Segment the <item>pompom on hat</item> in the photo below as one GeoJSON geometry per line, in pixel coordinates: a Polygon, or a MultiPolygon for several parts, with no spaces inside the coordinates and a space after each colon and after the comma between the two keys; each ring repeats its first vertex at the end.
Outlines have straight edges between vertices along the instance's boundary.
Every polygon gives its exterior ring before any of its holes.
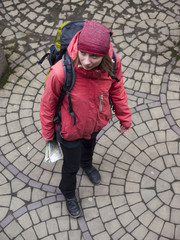
{"type": "Polygon", "coordinates": [[[111,30],[108,29],[108,28],[94,20],[92,21],[86,21],[84,24],[84,26],[79,35],[78,44],[78,50],[94,54],[103,56],[107,55],[110,47],[110,38],[112,35],[113,34],[111,30]]]}

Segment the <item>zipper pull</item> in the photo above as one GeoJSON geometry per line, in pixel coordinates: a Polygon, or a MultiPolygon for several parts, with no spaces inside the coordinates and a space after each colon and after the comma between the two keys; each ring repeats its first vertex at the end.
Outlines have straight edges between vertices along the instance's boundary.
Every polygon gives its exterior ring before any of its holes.
{"type": "Polygon", "coordinates": [[[100,98],[100,102],[99,111],[102,112],[103,99],[103,94],[101,94],[100,98]]]}

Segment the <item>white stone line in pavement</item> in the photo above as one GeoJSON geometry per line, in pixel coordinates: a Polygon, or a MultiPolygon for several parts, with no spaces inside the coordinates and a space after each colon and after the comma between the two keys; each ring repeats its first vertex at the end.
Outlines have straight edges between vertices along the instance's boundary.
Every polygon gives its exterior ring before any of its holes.
{"type": "MultiPolygon", "coordinates": [[[[26,233],[26,228],[27,230],[30,226],[28,224],[33,221],[35,225],[39,223],[36,219],[39,214],[40,218],[44,221],[51,221],[49,220],[53,218],[54,220],[54,224],[59,225],[59,219],[62,217],[61,214],[64,210],[59,207],[65,208],[62,204],[63,200],[64,202],[64,197],[61,195],[56,195],[58,196],[47,197],[49,198],[44,198],[43,200],[32,203],[22,207],[17,210],[12,214],[7,215],[0,223],[0,226],[10,238],[17,237],[20,233],[23,237],[26,233]],[[41,214],[41,209],[46,212],[44,208],[48,206],[50,213],[51,211],[51,216],[47,213],[47,218],[41,214]],[[12,225],[15,219],[18,222],[17,227],[17,229],[13,232],[10,231],[12,230],[8,227],[12,225]],[[24,222],[24,223],[19,220],[23,218],[24,222]],[[22,226],[24,228],[24,232],[22,228],[22,226]],[[31,217],[32,220],[30,220],[30,215],[31,217]],[[58,213],[57,211],[58,208],[58,213]],[[34,213],[37,212],[36,214],[34,213]]],[[[80,228],[81,231],[83,235],[88,235],[90,238],[90,234],[88,230],[87,224],[84,219],[82,217],[76,220],[79,224],[79,228],[78,226],[77,229],[80,228]]],[[[67,221],[70,219],[66,210],[63,215],[63,218],[67,217],[67,221]]],[[[38,235],[38,232],[34,226],[35,231],[38,235]]],[[[58,234],[59,230],[57,227],[56,231],[58,234]]],[[[60,230],[63,230],[61,226],[59,226],[60,230]]]]}

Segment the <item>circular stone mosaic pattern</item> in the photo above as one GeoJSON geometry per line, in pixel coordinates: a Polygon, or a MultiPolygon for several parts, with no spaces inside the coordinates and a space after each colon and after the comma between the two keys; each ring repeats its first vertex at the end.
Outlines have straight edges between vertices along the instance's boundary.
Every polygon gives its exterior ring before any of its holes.
{"type": "MultiPolygon", "coordinates": [[[[111,219],[115,219],[117,215],[120,222],[127,231],[126,235],[128,239],[138,239],[139,233],[142,239],[150,237],[157,240],[159,234],[168,239],[174,239],[174,236],[178,234],[179,224],[180,205],[179,204],[180,193],[178,189],[180,182],[179,172],[180,168],[179,162],[180,160],[178,144],[171,142],[166,144],[162,143],[155,143],[151,145],[153,133],[147,134],[146,137],[138,137],[134,135],[133,143],[128,139],[134,133],[130,132],[127,136],[119,136],[109,148],[103,159],[102,165],[100,165],[100,169],[102,169],[103,182],[101,187],[96,187],[94,193],[97,203],[109,193],[110,197],[104,200],[105,206],[100,206],[100,217],[104,225],[111,219]],[[118,155],[120,155],[118,161],[114,162],[118,155]],[[109,174],[113,171],[112,178],[109,174]],[[114,159],[110,154],[114,153],[114,159]],[[170,152],[176,152],[176,154],[170,154],[170,152]],[[108,169],[106,174],[104,168],[108,169]],[[108,204],[112,204],[113,208],[108,204]],[[108,187],[110,180],[110,186],[108,187]]],[[[104,135],[110,136],[110,131],[115,131],[109,129],[104,135]]],[[[101,145],[104,140],[100,138],[98,143],[101,145]]],[[[83,198],[83,193],[79,195],[83,198]]],[[[124,233],[122,230],[121,232],[122,236],[124,233]]],[[[144,124],[140,124],[142,129],[143,125],[144,124]]],[[[90,192],[90,188],[86,191],[90,192]]]]}
{"type": "Polygon", "coordinates": [[[174,0],[144,0],[126,1],[122,0],[110,1],[87,1],[72,0],[68,2],[54,0],[49,2],[32,0],[27,2],[13,0],[0,3],[2,25],[0,25],[1,35],[0,43],[4,46],[10,64],[13,70],[6,85],[0,91],[0,148],[0,207],[0,239],[24,239],[28,240],[37,239],[67,239],[96,240],[104,239],[121,240],[176,240],[180,239],[180,146],[179,142],[180,130],[179,78],[180,68],[179,61],[171,57],[170,47],[178,48],[173,45],[179,41],[179,3],[174,0]],[[85,19],[95,19],[113,30],[113,46],[121,58],[125,85],[132,114],[132,128],[125,136],[119,132],[119,123],[114,116],[108,125],[102,130],[98,136],[94,157],[94,164],[102,176],[101,184],[97,186],[92,185],[85,174],[80,170],[77,177],[77,193],[82,209],[82,217],[76,220],[69,217],[64,199],[58,187],[61,176],[62,160],[54,164],[43,163],[45,143],[41,135],[41,126],[39,117],[40,99],[44,89],[44,84],[49,65],[46,60],[41,66],[36,63],[45,53],[50,45],[54,40],[58,26],[67,19],[71,20],[77,19],[78,15],[85,19]],[[4,26],[4,20],[9,23],[4,26]]]}

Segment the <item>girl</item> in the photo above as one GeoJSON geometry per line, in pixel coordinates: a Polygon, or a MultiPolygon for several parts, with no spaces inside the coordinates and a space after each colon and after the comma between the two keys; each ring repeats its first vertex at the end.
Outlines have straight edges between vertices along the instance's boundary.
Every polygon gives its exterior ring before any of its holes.
{"type": "MultiPolygon", "coordinates": [[[[123,78],[121,70],[121,63],[117,54],[116,57],[116,76],[120,81],[118,82],[112,78],[113,74],[113,65],[112,61],[113,49],[110,40],[112,33],[108,28],[95,21],[86,21],[82,30],[77,33],[69,44],[67,51],[74,63],[76,78],[75,83],[70,93],[73,108],[76,118],[76,122],[75,126],[72,116],[68,113],[68,100],[66,95],[61,106],[61,132],[62,140],[60,144],[63,152],[64,158],[62,169],[62,176],[59,187],[66,200],[66,204],[69,214],[73,217],[80,217],[80,208],[75,195],[76,183],[76,174],[81,166],[93,184],[99,184],[101,180],[101,176],[97,170],[92,164],[92,160],[94,149],[96,142],[96,137],[100,130],[110,121],[111,113],[109,99],[110,94],[116,115],[120,122],[120,131],[125,132],[131,127],[131,113],[128,105],[127,96],[123,84],[123,78]]],[[[53,121],[56,108],[64,81],[64,72],[62,64],[62,59],[58,63],[52,66],[46,83],[45,90],[41,98],[40,112],[40,116],[42,128],[42,135],[46,142],[54,139],[54,134],[56,126],[53,121]]]]}

